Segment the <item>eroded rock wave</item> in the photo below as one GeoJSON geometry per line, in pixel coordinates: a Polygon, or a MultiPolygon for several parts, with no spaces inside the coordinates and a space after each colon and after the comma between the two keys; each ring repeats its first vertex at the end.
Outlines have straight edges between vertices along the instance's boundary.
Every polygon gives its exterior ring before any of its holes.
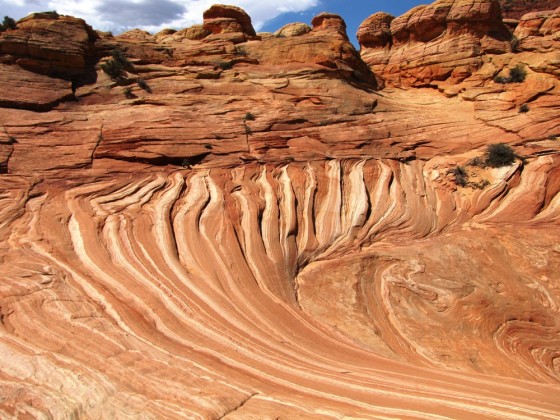
{"type": "Polygon", "coordinates": [[[390,416],[419,418],[484,416],[550,418],[557,416],[560,349],[558,314],[560,291],[553,278],[560,267],[560,249],[553,245],[560,215],[560,186],[548,181],[560,161],[545,155],[523,167],[491,170],[490,186],[483,190],[452,190],[441,179],[434,161],[402,163],[376,160],[340,160],[272,166],[252,164],[237,168],[114,176],[73,185],[52,181],[33,187],[23,179],[12,179],[10,189],[24,205],[3,206],[3,233],[9,238],[2,246],[1,352],[3,359],[1,414],[137,416],[165,418],[245,418],[265,412],[289,417],[322,418],[390,416]]]}

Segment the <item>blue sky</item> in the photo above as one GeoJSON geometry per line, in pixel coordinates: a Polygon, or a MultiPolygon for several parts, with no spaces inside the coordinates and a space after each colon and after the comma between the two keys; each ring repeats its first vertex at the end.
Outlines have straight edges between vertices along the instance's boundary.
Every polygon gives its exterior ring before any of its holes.
{"type": "Polygon", "coordinates": [[[249,13],[257,31],[275,31],[287,23],[296,22],[310,23],[313,16],[324,11],[340,14],[347,23],[349,39],[356,44],[355,34],[360,23],[370,15],[378,11],[384,11],[398,16],[416,5],[426,3],[418,0],[390,0],[385,2],[377,0],[265,0],[93,0],[0,0],[0,14],[11,16],[17,20],[32,12],[40,11],[55,10],[61,14],[67,14],[83,18],[96,29],[110,31],[116,34],[134,28],[141,28],[154,33],[166,27],[180,29],[196,23],[202,23],[202,13],[213,3],[233,4],[243,8],[249,13]]]}
{"type": "Polygon", "coordinates": [[[356,33],[359,26],[367,17],[376,12],[383,11],[398,16],[418,5],[431,3],[430,0],[423,1],[415,0],[395,0],[391,1],[367,0],[355,0],[351,1],[345,0],[321,0],[318,6],[312,7],[303,12],[291,12],[280,15],[265,23],[262,29],[264,31],[274,31],[287,23],[296,22],[303,22],[309,24],[314,16],[321,12],[325,11],[338,14],[342,16],[346,23],[348,36],[353,43],[357,44],[356,37],[356,33]]]}

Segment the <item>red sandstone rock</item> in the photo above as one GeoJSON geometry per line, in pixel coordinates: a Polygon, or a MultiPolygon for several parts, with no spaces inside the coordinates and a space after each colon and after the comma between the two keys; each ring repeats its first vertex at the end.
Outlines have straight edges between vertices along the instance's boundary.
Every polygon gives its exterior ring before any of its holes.
{"type": "Polygon", "coordinates": [[[0,177],[2,219],[9,222],[9,240],[2,241],[0,272],[3,334],[0,338],[6,376],[0,406],[4,412],[19,413],[23,405],[43,414],[68,413],[78,405],[84,415],[153,415],[217,417],[230,413],[246,418],[283,414],[290,418],[332,415],[363,417],[426,415],[448,416],[551,417],[558,411],[558,376],[554,361],[558,351],[557,274],[560,263],[554,244],[558,234],[558,185],[550,191],[547,180],[559,166],[559,159],[546,156],[529,163],[520,175],[513,169],[493,171],[488,190],[470,193],[447,190],[440,182],[444,168],[434,161],[401,163],[375,159],[348,159],[274,165],[245,164],[234,168],[162,171],[136,170],[132,173],[102,175],[84,171],[79,179],[53,180],[34,187],[24,178],[0,177]],[[442,347],[443,333],[451,339],[442,347]],[[123,400],[107,397],[123,393],[123,400]]]}
{"type": "Polygon", "coordinates": [[[98,36],[83,20],[67,16],[58,16],[51,13],[35,13],[19,21],[16,30],[8,31],[0,34],[0,54],[8,54],[14,56],[20,66],[32,71],[47,74],[55,73],[62,75],[80,75],[85,71],[88,61],[93,57],[92,45],[98,36]]]}
{"type": "Polygon", "coordinates": [[[390,28],[391,23],[394,19],[394,16],[383,12],[380,12],[372,15],[363,22],[358,29],[357,38],[361,46],[368,48],[384,47],[388,45],[392,42],[392,38],[390,28]]]}
{"type": "Polygon", "coordinates": [[[285,25],[274,33],[275,36],[284,37],[296,36],[300,36],[305,34],[311,31],[311,29],[308,24],[302,23],[291,23],[285,25]]]}
{"type": "MultiPolygon", "coordinates": [[[[116,48],[135,64],[124,80],[113,81],[100,70],[73,91],[70,82],[21,69],[13,56],[0,55],[0,149],[0,413],[8,417],[88,417],[249,418],[436,417],[553,418],[559,411],[560,289],[558,236],[560,232],[560,91],[556,48],[501,53],[484,28],[493,11],[488,2],[471,2],[473,20],[465,20],[466,1],[436,39],[426,15],[439,22],[452,2],[440,2],[409,13],[407,23],[378,15],[359,29],[366,48],[386,50],[389,61],[410,86],[423,79],[431,88],[377,90],[367,68],[346,38],[341,18],[326,14],[314,19],[314,30],[302,35],[246,41],[244,32],[221,33],[191,40],[188,30],[150,35],[139,30],[97,40],[93,48],[99,57],[116,48]],[[502,168],[481,168],[467,164],[494,142],[509,143],[523,160],[502,168]],[[524,82],[501,84],[492,79],[519,64],[528,72],[524,82]],[[463,166],[474,186],[457,186],[450,170],[463,166]],[[438,82],[436,75],[455,62],[449,79],[438,82]],[[486,50],[486,55],[464,57],[474,44],[486,50]],[[385,41],[388,26],[398,30],[398,40],[385,41]],[[395,50],[415,63],[399,62],[395,50]]],[[[522,43],[548,41],[554,30],[527,33],[522,43]]],[[[555,27],[548,14],[538,28],[555,27]]]]}
{"type": "Polygon", "coordinates": [[[448,0],[444,0],[452,6],[447,17],[447,22],[460,22],[472,25],[474,23],[478,22],[486,24],[494,24],[502,20],[501,10],[498,1],[490,0],[462,0],[458,1],[448,0]]]}
{"type": "Polygon", "coordinates": [[[502,10],[504,16],[509,18],[518,19],[524,15],[531,12],[540,11],[553,10],[560,7],[560,0],[500,0],[500,3],[502,10]]]}
{"type": "Polygon", "coordinates": [[[482,63],[481,55],[485,53],[501,54],[509,50],[509,33],[501,21],[501,15],[497,0],[439,0],[427,6],[419,6],[394,19],[384,14],[373,15],[361,25],[359,32],[362,58],[378,76],[391,84],[414,85],[427,85],[433,81],[448,80],[456,83],[461,81],[477,70],[482,63]],[[390,22],[390,37],[386,26],[390,22]]]}
{"type": "Polygon", "coordinates": [[[24,70],[16,65],[8,65],[0,64],[0,106],[6,108],[17,108],[38,110],[38,111],[50,109],[61,101],[68,99],[73,98],[70,82],[63,80],[54,78],[24,70]]]}
{"type": "Polygon", "coordinates": [[[313,18],[312,21],[313,31],[318,32],[327,32],[331,34],[335,33],[339,35],[346,40],[348,40],[346,29],[346,25],[343,19],[339,15],[323,12],[313,18]]]}
{"type": "Polygon", "coordinates": [[[554,11],[547,11],[530,13],[523,16],[515,30],[514,34],[518,43],[516,48],[521,51],[532,51],[541,53],[545,53],[553,51],[558,51],[560,47],[560,38],[558,34],[560,31],[560,8],[554,11]]]}
{"type": "Polygon", "coordinates": [[[194,25],[190,27],[183,30],[177,31],[176,36],[183,36],[184,33],[184,38],[191,40],[200,40],[211,34],[211,31],[207,30],[201,25],[194,25]]]}
{"type": "Polygon", "coordinates": [[[236,6],[222,5],[214,5],[204,12],[204,19],[203,28],[215,35],[226,34],[230,34],[229,36],[233,36],[232,34],[239,33],[243,35],[236,41],[241,42],[245,40],[243,37],[247,37],[248,40],[256,37],[256,34],[251,22],[251,19],[244,10],[236,6]]]}

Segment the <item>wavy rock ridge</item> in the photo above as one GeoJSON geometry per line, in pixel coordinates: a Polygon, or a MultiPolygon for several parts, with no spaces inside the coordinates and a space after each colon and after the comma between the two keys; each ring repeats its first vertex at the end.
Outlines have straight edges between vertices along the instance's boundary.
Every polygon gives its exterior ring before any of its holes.
{"type": "Polygon", "coordinates": [[[27,199],[24,219],[18,207],[5,214],[4,232],[11,232],[8,251],[3,254],[2,354],[12,362],[3,370],[3,413],[32,412],[122,416],[139,411],[154,416],[220,417],[235,409],[238,417],[267,413],[323,417],[384,415],[414,417],[429,413],[458,417],[479,414],[513,417],[551,418],[559,411],[554,389],[536,382],[556,384],[559,378],[558,308],[560,291],[553,279],[560,264],[558,250],[547,245],[557,232],[559,189],[550,190],[546,175],[558,170],[559,161],[545,156],[527,167],[518,181],[511,178],[512,172],[496,171],[496,178],[489,189],[468,198],[445,190],[432,181],[430,165],[353,160],[279,167],[251,166],[230,170],[211,170],[102,180],[27,199]],[[535,212],[516,217],[517,230],[502,222],[527,199],[533,201],[535,212]],[[470,314],[443,344],[439,332],[426,336],[426,328],[448,328],[462,313],[470,314]],[[479,373],[509,376],[512,380],[494,382],[479,373]],[[540,240],[523,239],[523,231],[536,232],[540,240]],[[479,262],[484,257],[495,259],[492,269],[479,262]]]}
{"type": "MultiPolygon", "coordinates": [[[[525,16],[518,25],[519,49],[478,56],[470,74],[456,80],[411,77],[435,89],[400,90],[392,87],[390,72],[369,69],[349,43],[341,17],[323,12],[309,26],[291,25],[274,34],[255,34],[245,11],[217,5],[205,13],[203,26],[151,35],[137,30],[115,37],[95,32],[79,19],[39,14],[0,36],[0,83],[11,88],[0,90],[0,235],[0,417],[11,418],[440,418],[558,418],[560,411],[560,246],[559,88],[558,84],[555,11],[525,16]],[[480,168],[466,163],[495,141],[509,142],[523,159],[503,168],[480,168]],[[122,80],[112,80],[99,69],[116,48],[134,64],[122,80]],[[528,73],[525,83],[501,84],[491,80],[521,62],[528,73]],[[448,171],[461,164],[482,188],[457,187],[448,171]],[[51,52],[67,26],[76,34],[69,50],[51,52]],[[61,54],[80,55],[74,67],[54,68],[61,54]],[[21,49],[30,38],[40,45],[33,53],[21,49]],[[389,87],[379,91],[373,75],[389,87]],[[30,36],[45,25],[54,30],[30,36]]],[[[467,21],[461,22],[464,33],[446,28],[455,39],[480,42],[467,21]]],[[[467,3],[497,3],[469,1],[445,2],[465,12],[467,3]]],[[[415,49],[416,39],[401,46],[415,49]]]]}

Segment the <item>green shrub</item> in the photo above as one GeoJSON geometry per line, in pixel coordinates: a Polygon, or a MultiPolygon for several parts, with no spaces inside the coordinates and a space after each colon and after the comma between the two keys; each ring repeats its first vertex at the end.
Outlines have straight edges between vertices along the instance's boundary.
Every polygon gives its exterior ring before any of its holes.
{"type": "Polygon", "coordinates": [[[255,116],[250,112],[247,112],[244,117],[243,120],[246,121],[253,121],[255,120],[255,116]]]}
{"type": "Polygon", "coordinates": [[[527,73],[525,69],[519,64],[509,70],[509,78],[512,83],[519,83],[524,81],[526,77],[527,73]]]}
{"type": "Polygon", "coordinates": [[[493,80],[497,83],[503,84],[514,83],[519,83],[524,81],[526,77],[527,73],[525,69],[519,64],[514,67],[509,69],[509,76],[505,77],[506,76],[495,76],[493,80]]]}
{"type": "Polygon", "coordinates": [[[219,68],[222,70],[227,70],[232,69],[233,65],[231,62],[222,61],[218,63],[217,63],[214,68],[217,70],[219,68]]]}
{"type": "Polygon", "coordinates": [[[136,80],[139,87],[149,93],[152,93],[152,91],[150,87],[144,79],[140,78],[136,80]]]}
{"type": "Polygon", "coordinates": [[[503,143],[498,143],[496,144],[492,144],[488,146],[486,154],[486,164],[491,167],[499,167],[511,165],[515,161],[516,155],[512,148],[508,145],[503,143]]]}
{"type": "Polygon", "coordinates": [[[246,56],[248,55],[245,49],[241,46],[236,46],[235,54],[239,56],[246,56]]]}
{"type": "Polygon", "coordinates": [[[468,174],[464,167],[457,165],[456,167],[448,171],[448,173],[452,174],[454,176],[454,180],[455,184],[465,188],[468,184],[468,174]]]}
{"type": "Polygon", "coordinates": [[[529,104],[522,104],[519,109],[519,112],[522,113],[527,113],[530,109],[528,105],[529,104]]]}
{"type": "Polygon", "coordinates": [[[0,25],[0,32],[3,32],[7,30],[12,30],[17,28],[17,25],[14,19],[8,16],[4,16],[3,22],[0,25]]]}
{"type": "Polygon", "coordinates": [[[133,65],[132,65],[128,59],[122,52],[122,51],[116,49],[114,50],[113,50],[111,54],[113,61],[117,62],[123,69],[129,71],[133,71],[134,69],[133,65]]]}
{"type": "Polygon", "coordinates": [[[122,66],[117,62],[111,59],[100,65],[100,67],[111,79],[115,81],[119,81],[124,79],[124,70],[122,66]]]}
{"type": "Polygon", "coordinates": [[[482,190],[483,189],[487,186],[491,184],[490,183],[488,180],[484,179],[480,180],[482,181],[476,182],[469,182],[469,186],[474,189],[478,189],[482,190]]]}
{"type": "Polygon", "coordinates": [[[129,87],[125,87],[127,88],[123,89],[123,93],[127,99],[133,99],[138,97],[133,93],[131,88],[129,87]]]}
{"type": "Polygon", "coordinates": [[[483,168],[487,167],[485,160],[480,157],[475,157],[467,162],[467,165],[470,166],[478,167],[483,168]]]}
{"type": "Polygon", "coordinates": [[[122,81],[125,77],[125,71],[133,71],[134,67],[133,66],[120,50],[114,50],[111,54],[112,58],[99,66],[112,80],[117,81],[122,81]]]}
{"type": "Polygon", "coordinates": [[[514,35],[513,35],[510,41],[511,48],[512,52],[517,52],[519,48],[519,39],[514,35]]]}
{"type": "Polygon", "coordinates": [[[495,83],[504,84],[506,84],[510,82],[509,78],[504,76],[495,76],[493,80],[494,80],[495,83]]]}

